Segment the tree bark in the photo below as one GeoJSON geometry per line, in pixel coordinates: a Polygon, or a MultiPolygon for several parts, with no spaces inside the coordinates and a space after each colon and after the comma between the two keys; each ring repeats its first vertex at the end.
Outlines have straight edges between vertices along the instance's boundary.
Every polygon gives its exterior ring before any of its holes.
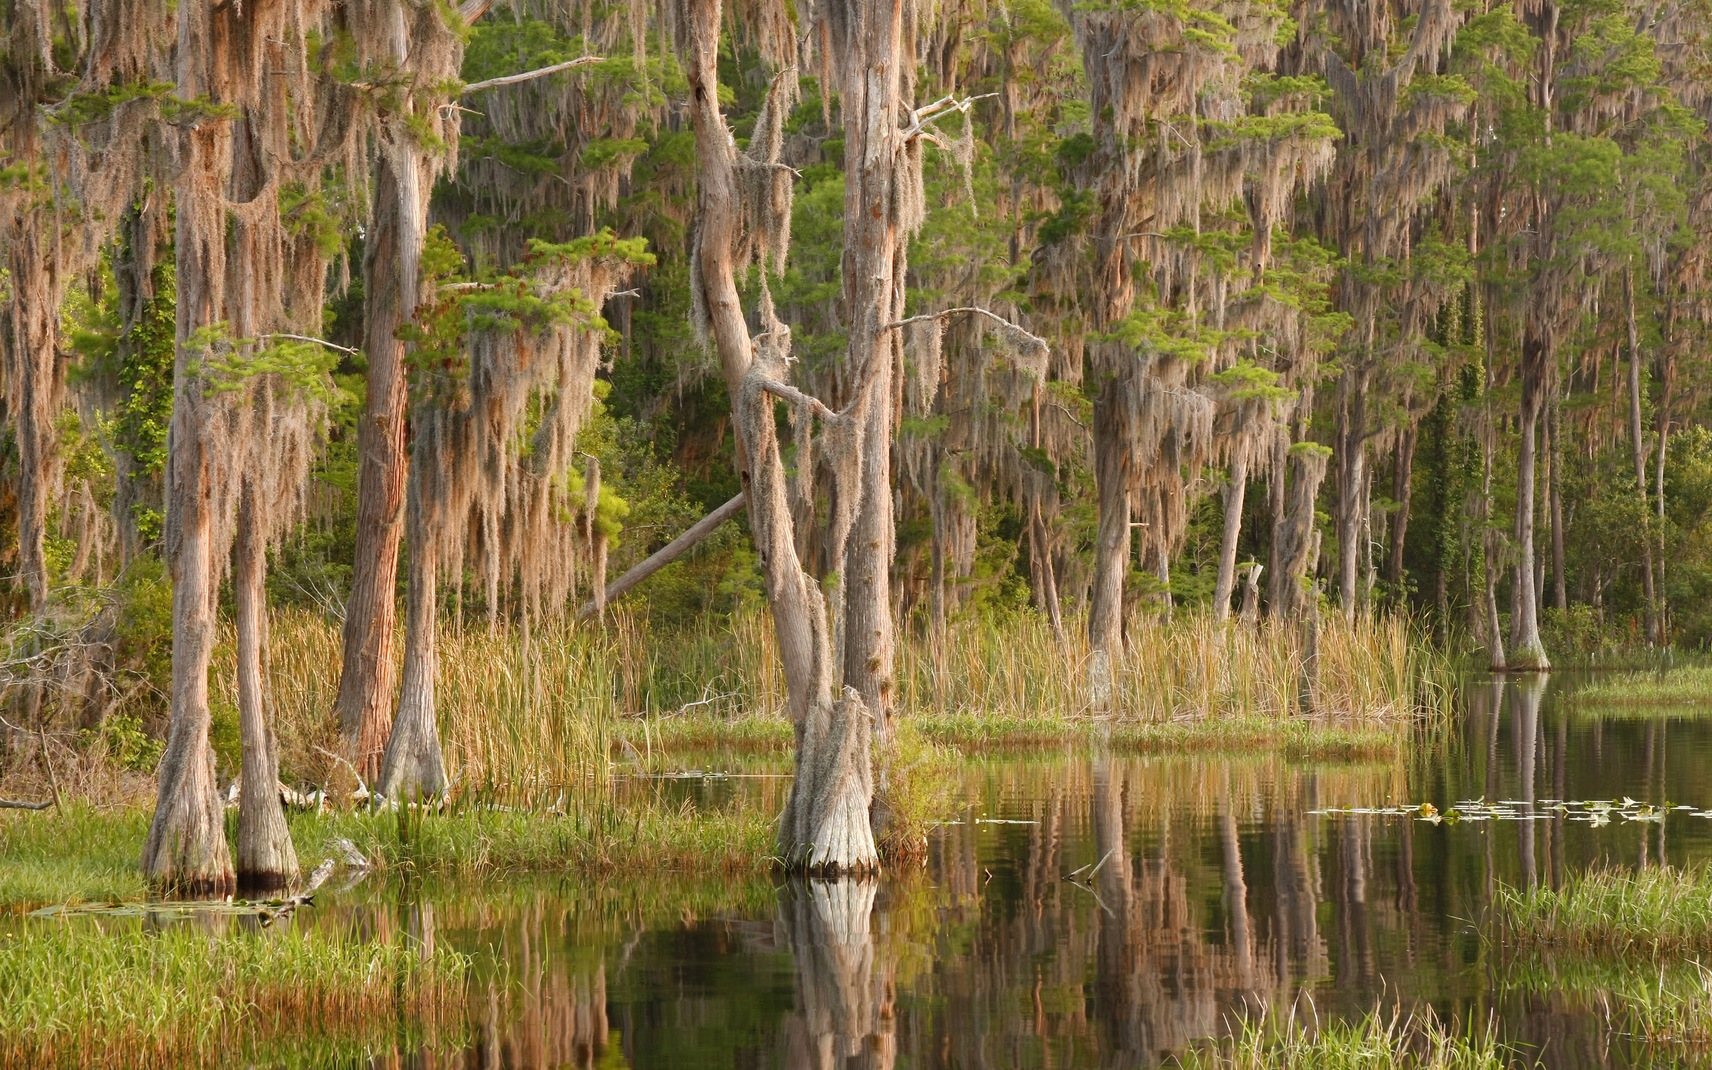
{"type": "Polygon", "coordinates": [[[1562,452],[1560,403],[1554,398],[1549,410],[1548,422],[1549,438],[1549,490],[1548,507],[1550,511],[1552,567],[1554,587],[1554,604],[1561,612],[1568,609],[1566,555],[1566,525],[1563,503],[1562,480],[1562,452]]]}
{"type": "Polygon", "coordinates": [[[1268,613],[1277,620],[1297,619],[1305,613],[1308,600],[1313,597],[1306,582],[1311,558],[1315,555],[1314,506],[1327,469],[1328,455],[1309,443],[1304,443],[1289,451],[1287,496],[1288,506],[1285,522],[1275,534],[1278,565],[1270,576],[1268,590],[1268,613]]]}
{"type": "MultiPolygon", "coordinates": [[[[418,521],[412,525],[412,548],[407,595],[406,643],[400,701],[374,787],[377,794],[397,802],[443,795],[448,785],[436,721],[435,678],[437,663],[437,563],[433,536],[419,529],[426,525],[418,521]]],[[[413,513],[423,508],[414,504],[413,513]]]]}
{"type": "Polygon", "coordinates": [[[1366,477],[1365,403],[1370,377],[1364,365],[1346,370],[1339,381],[1335,452],[1338,468],[1336,508],[1336,521],[1339,546],[1339,599],[1345,620],[1354,621],[1359,598],[1359,579],[1363,550],[1361,532],[1364,498],[1368,484],[1366,477]]]}
{"type": "Polygon", "coordinates": [[[1623,282],[1629,355],[1629,416],[1633,461],[1643,525],[1642,533],[1644,610],[1646,635],[1650,645],[1660,641],[1652,541],[1647,523],[1649,508],[1646,466],[1646,451],[1642,421],[1642,358],[1640,348],[1632,265],[1625,265],[1623,282]]]}
{"type": "MultiPolygon", "coordinates": [[[[232,167],[232,122],[203,120],[181,134],[182,167],[176,183],[177,345],[166,479],[167,528],[166,549],[173,584],[173,628],[171,716],[167,745],[160,765],[158,799],[141,865],[146,876],[157,887],[185,894],[228,894],[236,885],[209,739],[208,671],[215,635],[219,561],[225,554],[227,475],[221,470],[227,459],[216,454],[215,436],[232,402],[230,395],[206,390],[198,365],[208,349],[203,333],[222,321],[225,308],[219,292],[226,259],[225,179],[232,167]]],[[[221,103],[228,100],[232,41],[244,28],[221,24],[244,19],[236,10],[182,3],[178,13],[179,91],[189,99],[207,98],[221,103]]]]}
{"type": "Polygon", "coordinates": [[[42,234],[28,223],[13,230],[9,260],[11,302],[8,337],[0,339],[7,356],[5,371],[18,460],[17,498],[18,546],[18,573],[33,613],[39,613],[46,605],[49,581],[44,551],[47,514],[59,465],[56,444],[55,422],[63,401],[65,376],[57,345],[58,312],[66,290],[49,251],[41,247],[42,234]]]}
{"type": "Polygon", "coordinates": [[[796,774],[780,825],[779,853],[788,868],[828,876],[876,871],[879,860],[869,818],[873,787],[869,756],[873,739],[862,695],[847,687],[834,703],[832,658],[826,603],[818,586],[803,570],[796,549],[785,470],[779,451],[773,401],[764,384],[785,378],[789,336],[782,324],[769,324],[769,344],[757,355],[742,309],[735,278],[734,254],[741,197],[734,146],[719,109],[718,62],[721,6],[718,0],[685,0],[682,45],[700,173],[698,233],[694,244],[696,276],[732,404],[738,468],[747,498],[753,536],[767,587],[796,739],[796,774]]]}
{"type": "Polygon", "coordinates": [[[1536,450],[1537,429],[1548,384],[1549,362],[1554,359],[1545,340],[1529,329],[1524,338],[1522,361],[1522,393],[1517,488],[1517,525],[1518,556],[1513,594],[1513,646],[1506,663],[1508,668],[1517,671],[1549,671],[1550,663],[1539,637],[1537,591],[1535,582],[1536,450]]]}
{"type": "Polygon", "coordinates": [[[1412,504],[1412,472],[1417,442],[1417,427],[1412,422],[1402,433],[1397,449],[1394,479],[1394,496],[1397,503],[1397,512],[1392,526],[1387,569],[1387,579],[1394,589],[1394,596],[1400,605],[1406,603],[1406,595],[1403,590],[1406,543],[1412,504]]]}
{"type": "Polygon", "coordinates": [[[1096,400],[1094,420],[1095,474],[1099,508],[1089,621],[1091,697],[1095,709],[1107,712],[1112,708],[1115,666],[1123,651],[1123,599],[1130,559],[1129,452],[1121,424],[1123,417],[1122,386],[1115,379],[1105,384],[1096,400]]]}
{"type": "Polygon", "coordinates": [[[366,406],[358,426],[358,512],[352,582],[343,628],[343,659],[335,710],[354,765],[366,779],[374,780],[387,742],[394,681],[393,638],[396,625],[397,565],[408,476],[407,429],[407,381],[404,346],[396,334],[415,307],[425,215],[414,151],[404,147],[393,154],[382,150],[376,167],[373,222],[365,236],[365,350],[368,362],[366,406]]]}
{"type": "Polygon", "coordinates": [[[268,633],[265,590],[266,542],[257,487],[247,479],[240,499],[233,579],[237,640],[237,686],[243,761],[240,788],[236,876],[239,887],[264,892],[281,890],[297,880],[300,871],[280,799],[277,746],[266,712],[265,663],[268,633]]]}
{"type": "Polygon", "coordinates": [[[1215,620],[1222,623],[1230,617],[1236,562],[1247,479],[1247,458],[1239,453],[1231,465],[1230,480],[1224,495],[1224,513],[1219,562],[1213,602],[1215,620]]]}
{"type": "Polygon", "coordinates": [[[880,786],[883,794],[893,727],[892,695],[895,652],[889,574],[895,554],[892,472],[892,438],[895,421],[894,383],[901,356],[901,332],[890,325],[904,318],[906,235],[901,232],[898,171],[908,165],[900,125],[905,68],[915,60],[903,48],[903,4],[894,0],[862,0],[851,5],[845,70],[853,82],[840,87],[845,132],[844,284],[851,320],[845,368],[860,390],[852,417],[857,421],[859,470],[855,519],[840,566],[844,683],[858,692],[869,714],[881,757],[880,786]]]}

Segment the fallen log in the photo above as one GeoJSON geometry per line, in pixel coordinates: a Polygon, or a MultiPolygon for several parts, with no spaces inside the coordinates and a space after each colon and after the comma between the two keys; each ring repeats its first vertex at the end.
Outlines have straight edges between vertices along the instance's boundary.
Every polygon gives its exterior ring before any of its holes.
{"type": "MultiPolygon", "coordinates": [[[[682,555],[739,512],[746,504],[746,492],[741,492],[708,514],[665,546],[623,574],[606,587],[604,603],[610,603],[682,555]]],[[[583,606],[578,615],[578,620],[586,620],[596,615],[598,609],[596,601],[591,600],[583,606]]]]}

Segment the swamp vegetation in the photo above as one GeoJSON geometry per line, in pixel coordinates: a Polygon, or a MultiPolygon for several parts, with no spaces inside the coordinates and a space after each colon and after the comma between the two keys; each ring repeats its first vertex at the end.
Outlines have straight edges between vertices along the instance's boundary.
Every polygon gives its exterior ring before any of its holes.
{"type": "Polygon", "coordinates": [[[830,1065],[1567,1068],[1712,1064],[1712,666],[1712,329],[1712,0],[1011,0],[997,5],[865,0],[373,0],[0,0],[0,1066],[830,1065]]]}

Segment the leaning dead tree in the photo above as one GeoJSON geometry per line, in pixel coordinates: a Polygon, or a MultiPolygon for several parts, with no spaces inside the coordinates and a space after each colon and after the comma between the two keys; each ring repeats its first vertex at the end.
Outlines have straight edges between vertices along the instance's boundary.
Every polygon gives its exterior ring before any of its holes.
{"type": "Polygon", "coordinates": [[[876,777],[873,745],[890,746],[894,645],[890,571],[894,554],[894,442],[904,340],[907,246],[925,216],[921,158],[935,119],[968,105],[952,96],[922,108],[912,106],[916,14],[906,6],[863,3],[818,9],[826,77],[840,89],[845,165],[843,279],[848,341],[840,376],[843,404],[838,410],[790,383],[791,331],[777,316],[764,282],[768,273],[782,270],[788,246],[792,172],[780,161],[784,117],[794,97],[793,70],[776,75],[747,151],[737,151],[719,106],[718,64],[721,6],[717,0],[684,0],[673,9],[680,55],[688,77],[701,187],[691,280],[695,318],[714,342],[732,402],[740,472],[771,605],[795,732],[797,774],[780,826],[779,853],[791,869],[829,875],[868,873],[878,867],[877,839],[886,835],[884,750],[876,777]],[[827,522],[826,559],[833,573],[824,592],[803,566],[792,500],[816,501],[823,491],[833,505],[827,522]],[[790,403],[797,417],[797,487],[788,481],[774,416],[777,401],[790,403]],[[737,282],[753,265],[764,283],[754,310],[759,330],[751,330],[737,282]]]}
{"type": "MultiPolygon", "coordinates": [[[[721,14],[719,0],[686,0],[676,14],[678,45],[690,84],[690,112],[700,168],[700,207],[692,260],[692,293],[698,318],[714,340],[731,398],[739,468],[748,504],[752,535],[763,567],[796,738],[797,773],[779,832],[781,854],[790,866],[832,875],[875,871],[879,861],[868,812],[873,797],[871,716],[855,688],[844,686],[835,700],[834,651],[827,600],[798,557],[787,478],[776,428],[774,399],[794,393],[782,382],[788,374],[789,329],[773,316],[770,300],[763,297],[761,333],[751,334],[737,287],[737,272],[762,257],[764,266],[782,267],[788,236],[790,174],[776,166],[777,137],[788,81],[778,79],[750,153],[737,153],[719,107],[718,61],[721,14]]],[[[799,393],[804,417],[832,415],[842,432],[850,419],[799,393]]],[[[834,545],[849,531],[848,519],[834,537],[834,545]]]]}

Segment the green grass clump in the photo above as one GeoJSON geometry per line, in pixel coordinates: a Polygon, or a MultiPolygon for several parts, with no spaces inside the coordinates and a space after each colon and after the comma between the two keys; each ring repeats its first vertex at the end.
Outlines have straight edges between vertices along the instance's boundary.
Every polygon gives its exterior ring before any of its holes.
{"type": "Polygon", "coordinates": [[[1498,931],[1509,966],[1508,986],[1526,990],[1563,992],[1575,1001],[1620,1017],[1625,1030],[1654,1045],[1693,1046],[1712,1044],[1712,973],[1700,960],[1712,950],[1712,870],[1665,868],[1629,872],[1603,868],[1575,877],[1558,891],[1501,889],[1496,902],[1498,931]]]}
{"type": "Polygon", "coordinates": [[[706,811],[649,802],[633,804],[572,804],[566,812],[470,808],[444,813],[411,811],[303,814],[291,822],[300,857],[319,858],[334,838],[348,838],[378,867],[446,875],[483,876],[527,872],[572,872],[591,875],[677,872],[754,873],[769,867],[774,849],[775,815],[750,806],[706,811]]]}
{"type": "Polygon", "coordinates": [[[1267,1022],[1245,1022],[1233,1036],[1214,1046],[1195,1049],[1180,1058],[1182,1070],[1503,1070],[1512,1063],[1509,1054],[1490,1031],[1463,1034],[1451,1031],[1429,1012],[1406,1018],[1373,1014],[1358,1022],[1326,1021],[1313,1028],[1293,1019],[1279,1028],[1267,1022]]]}
{"type": "Polygon", "coordinates": [[[437,1027],[461,997],[470,960],[452,951],[428,949],[405,936],[371,941],[343,932],[301,932],[291,928],[249,929],[225,919],[209,918],[209,926],[186,924],[150,931],[141,920],[99,924],[90,919],[24,923],[0,934],[0,1007],[0,1067],[172,1067],[228,1065],[239,1055],[297,1046],[307,1039],[395,1045],[400,1028],[437,1027]]]}
{"type": "Polygon", "coordinates": [[[141,898],[146,890],[139,863],[151,816],[150,810],[133,808],[104,811],[78,803],[69,803],[63,812],[0,812],[0,898],[0,912],[9,907],[30,907],[53,903],[141,898]]]}
{"type": "Polygon", "coordinates": [[[1249,754],[1259,751],[1278,753],[1297,761],[1352,761],[1393,759],[1409,740],[1410,723],[1402,720],[1373,723],[1347,723],[1314,719],[1241,716],[1153,721],[1103,721],[1086,717],[1043,715],[978,715],[961,713],[946,715],[920,715],[909,722],[928,740],[970,751],[1029,750],[1082,747],[1103,741],[1117,751],[1141,754],[1188,753],[1213,754],[1249,754]]]}
{"type": "Polygon", "coordinates": [[[1703,711],[1712,712],[1712,666],[1685,666],[1658,672],[1629,672],[1602,677],[1573,694],[1579,705],[1588,706],[1634,709],[1671,708],[1673,712],[1690,713],[1703,711]]]}
{"type": "Polygon", "coordinates": [[[759,713],[734,716],[711,714],[686,714],[636,720],[632,723],[621,723],[615,730],[615,736],[625,742],[621,746],[627,756],[632,750],[645,755],[657,749],[702,751],[725,750],[747,754],[790,755],[796,746],[792,726],[782,713],[759,713]]]}
{"type": "MultiPolygon", "coordinates": [[[[691,872],[741,874],[766,872],[774,852],[776,814],[753,804],[711,810],[670,806],[656,801],[620,802],[571,800],[564,811],[463,807],[447,813],[416,811],[293,813],[288,817],[294,842],[305,870],[337,854],[331,841],[347,837],[379,868],[461,876],[498,875],[527,872],[592,874],[691,872]]],[[[146,807],[100,811],[75,804],[62,813],[29,813],[0,821],[0,911],[21,912],[48,904],[140,900],[148,893],[138,863],[152,813],[146,807]]]]}
{"type": "Polygon", "coordinates": [[[1597,869],[1573,878],[1559,890],[1501,888],[1496,905],[1502,934],[1508,948],[1521,953],[1540,952],[1614,957],[1674,957],[1712,952],[1712,870],[1663,867],[1636,871],[1597,869]]]}
{"type": "Polygon", "coordinates": [[[1621,1029],[1655,1046],[1712,1046],[1712,971],[1697,961],[1636,962],[1553,956],[1542,962],[1518,961],[1504,979],[1506,986],[1524,991],[1561,993],[1576,1004],[1616,1015],[1621,1029]]]}

